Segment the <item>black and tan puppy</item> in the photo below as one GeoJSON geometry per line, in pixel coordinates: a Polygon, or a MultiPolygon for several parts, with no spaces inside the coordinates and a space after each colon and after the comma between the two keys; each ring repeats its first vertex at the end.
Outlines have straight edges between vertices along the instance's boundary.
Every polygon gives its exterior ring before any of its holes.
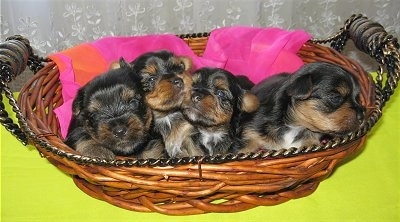
{"type": "Polygon", "coordinates": [[[183,112],[185,116],[196,128],[199,132],[196,139],[198,146],[202,148],[205,154],[209,155],[224,154],[230,151],[231,146],[236,137],[236,132],[242,113],[250,113],[255,111],[258,107],[259,103],[257,97],[251,93],[241,88],[239,84],[241,80],[237,78],[232,74],[224,69],[216,68],[202,68],[193,73],[192,78],[193,82],[190,96],[186,98],[183,107],[183,112]]]}
{"type": "Polygon", "coordinates": [[[116,155],[126,156],[133,155],[137,155],[142,152],[147,141],[152,122],[152,117],[150,109],[144,103],[143,92],[140,86],[140,77],[134,73],[130,66],[122,60],[120,62],[120,68],[113,68],[89,82],[79,90],[73,102],[73,115],[66,139],[65,143],[79,152],[83,155],[95,158],[114,159],[116,155]]]}
{"type": "Polygon", "coordinates": [[[179,158],[189,156],[197,156],[203,154],[200,149],[197,149],[191,137],[195,132],[194,128],[183,116],[181,109],[182,102],[184,98],[190,91],[192,62],[190,58],[183,56],[177,56],[169,51],[162,50],[162,51],[149,52],[142,55],[135,59],[131,64],[135,72],[139,73],[141,77],[141,81],[145,94],[145,101],[152,111],[154,119],[154,131],[161,134],[165,149],[169,157],[174,157],[179,158]]]}
{"type": "Polygon", "coordinates": [[[320,143],[323,136],[334,137],[344,135],[356,129],[364,118],[364,108],[359,102],[360,87],[352,74],[337,65],[321,62],[316,62],[305,65],[293,74],[283,73],[269,78],[259,83],[251,91],[260,99],[260,107],[258,111],[242,119],[241,143],[237,144],[238,152],[254,152],[260,149],[276,149],[316,145],[320,143]]]}

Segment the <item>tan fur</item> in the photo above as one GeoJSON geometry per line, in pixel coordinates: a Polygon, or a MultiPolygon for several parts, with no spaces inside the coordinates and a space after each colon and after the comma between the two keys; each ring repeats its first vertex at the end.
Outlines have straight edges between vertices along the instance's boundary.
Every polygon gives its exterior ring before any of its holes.
{"type": "Polygon", "coordinates": [[[127,156],[141,152],[144,145],[150,137],[149,132],[152,125],[152,118],[151,111],[144,105],[143,96],[139,90],[140,76],[134,74],[129,64],[121,58],[119,62],[111,63],[109,71],[102,74],[92,80],[80,89],[73,103],[73,107],[75,114],[71,122],[65,142],[69,146],[84,155],[90,157],[96,157],[108,159],[114,159],[116,155],[127,156]],[[132,99],[137,100],[138,104],[134,105],[132,99]],[[136,105],[140,105],[139,109],[136,105]]]}
{"type": "Polygon", "coordinates": [[[197,147],[195,143],[191,138],[195,131],[194,127],[189,123],[187,121],[183,120],[178,124],[174,124],[168,137],[166,137],[164,142],[166,147],[167,152],[171,153],[171,148],[180,144],[176,144],[176,140],[177,141],[183,140],[182,141],[180,149],[181,152],[177,153],[178,154],[170,155],[179,158],[191,156],[200,156],[204,154],[201,149],[197,147]]]}
{"type": "MultiPolygon", "coordinates": [[[[133,117],[129,119],[127,123],[125,123],[128,128],[128,133],[133,134],[131,135],[136,134],[134,138],[140,138],[144,136],[142,129],[146,127],[138,118],[134,117],[133,117]]],[[[109,125],[104,123],[99,125],[99,129],[95,132],[91,131],[95,140],[98,136],[98,138],[102,138],[104,140],[113,140],[114,136],[112,132],[112,126],[109,125]]],[[[89,128],[88,131],[90,130],[89,128]]]]}
{"type": "Polygon", "coordinates": [[[167,114],[163,112],[153,111],[155,122],[155,128],[160,130],[160,134],[162,135],[164,142],[165,149],[167,153],[170,157],[179,158],[186,157],[194,155],[201,155],[204,153],[202,151],[196,144],[192,139],[191,136],[196,133],[196,129],[183,117],[182,113],[178,112],[171,113],[167,114]]]}
{"type": "MultiPolygon", "coordinates": [[[[184,96],[188,96],[190,95],[191,87],[193,82],[192,78],[190,74],[185,73],[181,75],[178,76],[181,77],[184,83],[184,96]]],[[[183,100],[182,101],[183,103],[183,100]]]]}
{"type": "Polygon", "coordinates": [[[261,135],[253,130],[249,128],[245,128],[243,132],[243,138],[246,138],[246,143],[244,147],[240,150],[241,153],[256,152],[263,149],[266,149],[266,146],[271,149],[275,149],[280,145],[271,137],[269,137],[265,135],[261,135]]]}
{"type": "Polygon", "coordinates": [[[255,152],[261,149],[268,149],[275,150],[288,148],[319,145],[327,139],[341,136],[356,130],[363,118],[363,108],[356,99],[359,92],[359,88],[351,77],[346,76],[351,74],[332,64],[324,63],[311,63],[305,65],[296,72],[291,75],[284,73],[269,78],[254,87],[252,90],[262,101],[262,105],[257,112],[253,115],[248,116],[241,124],[243,124],[243,130],[240,135],[241,140],[237,145],[237,150],[244,153],[249,152],[255,152]]]}
{"type": "Polygon", "coordinates": [[[168,157],[165,154],[164,150],[164,146],[163,141],[158,139],[155,139],[150,141],[149,142],[146,147],[141,153],[136,156],[134,156],[138,159],[151,159],[149,158],[155,159],[159,159],[168,157]]]}
{"type": "Polygon", "coordinates": [[[175,57],[176,59],[176,63],[182,62],[185,67],[185,71],[189,72],[188,73],[192,70],[193,64],[192,59],[190,57],[184,56],[179,56],[175,57]]]}
{"type": "Polygon", "coordinates": [[[150,109],[148,109],[145,115],[145,119],[147,120],[144,125],[146,129],[150,129],[153,123],[153,117],[152,113],[150,109]]]}
{"type": "Polygon", "coordinates": [[[76,147],[76,151],[80,153],[86,153],[84,154],[93,158],[101,158],[110,160],[115,159],[115,155],[111,151],[106,148],[99,146],[99,144],[93,140],[82,140],[82,141],[78,143],[76,147]],[[93,151],[93,147],[96,147],[96,152],[91,152],[93,151]],[[98,152],[98,150],[100,150],[103,152],[98,152]]]}
{"type": "Polygon", "coordinates": [[[348,95],[350,93],[350,89],[345,85],[343,84],[337,87],[336,88],[337,91],[343,96],[348,95]]]}
{"type": "Polygon", "coordinates": [[[141,71],[150,75],[156,75],[158,71],[157,66],[156,64],[150,64],[146,66],[146,67],[141,71]]]}
{"type": "Polygon", "coordinates": [[[330,132],[334,131],[338,132],[354,130],[356,126],[358,126],[359,121],[357,118],[357,114],[353,108],[351,107],[349,103],[345,103],[334,112],[330,113],[326,113],[320,112],[315,107],[319,106],[318,102],[314,100],[304,100],[306,101],[299,102],[295,110],[291,111],[296,120],[296,124],[303,125],[313,131],[326,132],[330,132]]]}
{"type": "Polygon", "coordinates": [[[257,110],[260,104],[259,100],[254,94],[247,92],[245,92],[245,93],[243,96],[241,110],[245,112],[249,113],[253,112],[257,110]]]}
{"type": "MultiPolygon", "coordinates": [[[[167,62],[169,66],[176,67],[168,71],[168,67],[161,67],[164,63],[156,64],[149,64],[141,71],[146,74],[157,76],[158,80],[154,83],[154,87],[148,90],[145,96],[145,102],[152,110],[154,125],[154,129],[161,134],[164,144],[161,144],[170,157],[182,157],[192,155],[200,155],[200,153],[194,150],[195,145],[191,139],[194,129],[183,117],[182,113],[178,110],[181,106],[184,99],[190,94],[190,90],[192,83],[190,72],[192,68],[192,61],[189,57],[183,56],[173,56],[172,53],[167,62]],[[182,79],[183,84],[177,84],[173,82],[178,78],[182,79]],[[165,68],[166,73],[159,73],[159,68],[165,68]],[[161,76],[164,74],[170,74],[167,76],[161,76]]],[[[154,141],[155,146],[160,147],[160,142],[154,141]]]]}
{"type": "Polygon", "coordinates": [[[127,101],[129,101],[134,98],[135,94],[136,94],[134,90],[130,89],[124,88],[120,94],[122,100],[127,101]]]}
{"type": "Polygon", "coordinates": [[[225,80],[218,78],[216,78],[213,83],[213,84],[215,88],[227,91],[229,91],[229,85],[225,80]]]}
{"type": "Polygon", "coordinates": [[[192,76],[192,82],[201,82],[202,80],[201,75],[197,75],[195,74],[193,75],[192,76]]]}
{"type": "Polygon", "coordinates": [[[160,110],[166,110],[164,111],[170,110],[176,107],[179,107],[183,100],[183,94],[182,89],[176,88],[173,85],[169,80],[161,80],[157,85],[156,89],[145,96],[145,99],[147,103],[151,109],[160,110]]]}
{"type": "Polygon", "coordinates": [[[109,70],[116,69],[120,68],[121,67],[119,62],[117,61],[115,61],[111,63],[109,67],[109,70]]]}
{"type": "Polygon", "coordinates": [[[218,104],[218,102],[214,96],[208,95],[210,96],[207,96],[200,101],[201,105],[198,106],[201,112],[208,117],[208,118],[213,120],[216,125],[227,123],[230,121],[232,115],[232,111],[228,112],[227,111],[222,109],[218,104]]]}

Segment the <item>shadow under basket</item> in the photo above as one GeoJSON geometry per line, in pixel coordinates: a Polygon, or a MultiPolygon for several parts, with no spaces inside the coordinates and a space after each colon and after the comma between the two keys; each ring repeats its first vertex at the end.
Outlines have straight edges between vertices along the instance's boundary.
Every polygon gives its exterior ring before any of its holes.
{"type": "MultiPolygon", "coordinates": [[[[19,122],[18,126],[6,115],[2,120],[3,125],[23,143],[34,145],[41,154],[62,171],[71,175],[76,185],[88,195],[125,209],[142,212],[155,212],[171,215],[189,215],[213,212],[239,212],[259,206],[277,205],[292,199],[304,197],[315,191],[319,183],[328,177],[341,163],[354,157],[362,148],[368,132],[381,117],[383,107],[395,90],[399,77],[399,46],[396,38],[388,34],[382,26],[361,15],[352,15],[335,35],[326,39],[314,39],[304,44],[298,53],[305,63],[323,61],[337,64],[349,71],[357,78],[361,86],[361,102],[367,108],[366,119],[360,126],[358,130],[344,137],[332,139],[325,144],[309,147],[291,148],[254,153],[233,154],[175,159],[153,159],[139,160],[132,158],[120,157],[112,161],[91,158],[82,156],[64,144],[60,133],[58,121],[53,110],[62,104],[61,88],[58,68],[54,62],[34,55],[28,41],[20,36],[12,36],[0,45],[4,53],[0,55],[2,71],[2,90],[13,107],[19,122]],[[350,59],[340,53],[348,39],[352,39],[358,49],[368,54],[376,60],[380,67],[374,80],[357,62],[350,59]],[[7,85],[14,77],[22,72],[27,65],[36,73],[25,85],[21,91],[18,100],[14,99],[7,85]]],[[[201,55],[206,45],[209,33],[180,35],[197,55],[201,55]]]]}

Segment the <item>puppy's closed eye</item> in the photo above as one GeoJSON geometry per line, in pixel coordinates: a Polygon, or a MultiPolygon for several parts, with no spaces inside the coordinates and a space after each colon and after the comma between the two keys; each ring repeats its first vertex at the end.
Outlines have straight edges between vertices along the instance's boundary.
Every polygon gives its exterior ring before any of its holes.
{"type": "Polygon", "coordinates": [[[343,103],[344,99],[342,95],[341,94],[336,92],[333,92],[327,95],[327,101],[329,101],[330,105],[335,108],[339,106],[343,103]]]}
{"type": "Polygon", "coordinates": [[[133,98],[128,102],[129,104],[131,109],[135,109],[139,107],[140,101],[138,99],[134,98],[133,98]]]}

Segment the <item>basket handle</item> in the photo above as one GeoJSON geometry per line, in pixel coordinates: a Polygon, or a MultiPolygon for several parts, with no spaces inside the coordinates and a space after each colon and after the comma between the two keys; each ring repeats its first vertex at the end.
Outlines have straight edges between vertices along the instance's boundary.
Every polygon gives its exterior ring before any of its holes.
{"type": "Polygon", "coordinates": [[[27,66],[35,73],[44,66],[42,63],[47,60],[34,55],[29,40],[19,35],[15,35],[7,38],[5,41],[0,43],[0,88],[1,92],[0,97],[0,121],[3,126],[25,145],[28,143],[27,137],[23,130],[10,118],[3,102],[3,93],[8,99],[11,106],[20,124],[23,117],[11,90],[8,86],[9,81],[10,82],[23,72],[27,66]]]}
{"type": "Polygon", "coordinates": [[[351,39],[359,50],[369,55],[377,61],[380,65],[377,75],[375,84],[378,91],[377,97],[380,102],[379,106],[381,110],[394,92],[398,84],[400,77],[400,61],[399,44],[397,38],[387,32],[381,24],[370,20],[367,17],[360,14],[353,14],[350,18],[346,20],[343,28],[335,35],[330,38],[322,40],[321,39],[312,40],[319,43],[325,43],[330,42],[332,47],[338,51],[342,51],[345,44],[348,39],[351,39]],[[383,85],[383,82],[385,73],[387,75],[387,79],[383,85]]]}

